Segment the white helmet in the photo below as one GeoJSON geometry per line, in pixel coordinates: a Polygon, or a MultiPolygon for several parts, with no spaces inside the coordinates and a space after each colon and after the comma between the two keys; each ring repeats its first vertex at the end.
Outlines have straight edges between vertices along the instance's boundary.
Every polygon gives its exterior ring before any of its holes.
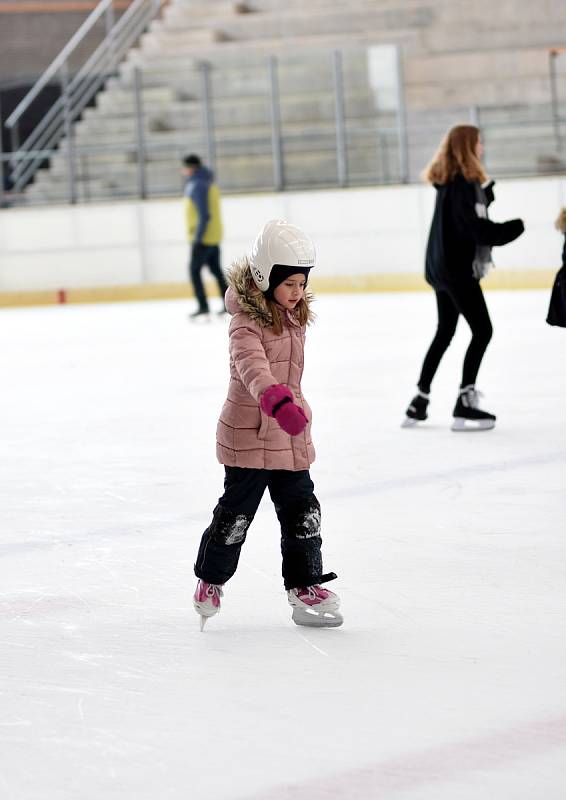
{"type": "Polygon", "coordinates": [[[283,220],[271,220],[265,224],[256,239],[250,257],[250,267],[255,284],[262,292],[266,292],[269,287],[270,276],[273,266],[277,264],[292,267],[296,267],[300,270],[310,269],[315,266],[315,247],[310,238],[299,228],[283,220]]]}

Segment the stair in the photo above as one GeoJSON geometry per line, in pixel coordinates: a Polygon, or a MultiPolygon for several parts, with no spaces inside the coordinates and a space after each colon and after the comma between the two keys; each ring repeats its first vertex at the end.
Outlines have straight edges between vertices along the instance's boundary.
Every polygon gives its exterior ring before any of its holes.
{"type": "MultiPolygon", "coordinates": [[[[546,47],[554,38],[562,13],[556,0],[542,0],[545,9],[514,0],[499,3],[477,0],[472,4],[441,0],[352,0],[346,5],[336,0],[243,0],[172,0],[162,18],[154,22],[97,98],[96,107],[87,109],[73,128],[80,198],[89,199],[137,195],[139,176],[134,70],[141,70],[146,181],[150,195],[178,195],[183,187],[178,164],[188,150],[207,156],[203,63],[208,64],[208,85],[213,101],[215,167],[221,188],[226,191],[268,190],[274,187],[269,58],[276,55],[285,186],[295,188],[336,185],[338,179],[332,53],[339,48],[343,55],[349,181],[357,185],[400,180],[395,85],[384,76],[383,64],[394,64],[390,43],[402,46],[406,104],[408,111],[411,179],[417,179],[447,126],[468,118],[471,106],[480,106],[489,148],[487,157],[494,173],[535,174],[555,156],[552,128],[548,123],[549,80],[546,47]],[[524,137],[520,118],[532,116],[524,137]],[[494,121],[490,109],[504,109],[494,121]],[[523,24],[512,25],[518,14],[523,24]],[[514,109],[509,120],[505,109],[514,109]]],[[[34,203],[67,200],[68,143],[64,142],[46,170],[41,170],[26,194],[34,203]]]]}

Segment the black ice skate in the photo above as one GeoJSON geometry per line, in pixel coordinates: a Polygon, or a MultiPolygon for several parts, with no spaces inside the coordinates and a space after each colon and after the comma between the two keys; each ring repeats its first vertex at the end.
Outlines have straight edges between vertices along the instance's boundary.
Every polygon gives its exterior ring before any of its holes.
{"type": "Polygon", "coordinates": [[[488,430],[495,427],[496,416],[478,408],[479,398],[481,395],[472,384],[461,389],[455,406],[453,412],[454,421],[450,429],[456,432],[465,431],[488,430]]]}
{"type": "Polygon", "coordinates": [[[428,418],[427,409],[429,402],[429,395],[424,393],[419,390],[416,396],[412,400],[406,412],[406,417],[401,427],[405,428],[414,427],[419,422],[424,421],[428,418]]]}

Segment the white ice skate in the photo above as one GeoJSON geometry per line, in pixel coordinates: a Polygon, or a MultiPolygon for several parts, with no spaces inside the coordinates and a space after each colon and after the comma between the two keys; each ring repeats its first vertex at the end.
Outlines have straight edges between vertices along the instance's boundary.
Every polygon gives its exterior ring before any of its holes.
{"type": "Polygon", "coordinates": [[[216,614],[220,611],[221,603],[220,598],[223,596],[222,585],[211,584],[199,579],[193,598],[194,607],[196,612],[200,615],[200,630],[203,631],[207,620],[216,614]]]}
{"type": "Polygon", "coordinates": [[[189,314],[189,321],[200,324],[207,323],[211,322],[211,315],[209,310],[205,309],[198,309],[198,310],[189,314]]]}
{"type": "Polygon", "coordinates": [[[312,627],[337,627],[343,624],[343,618],[338,610],[340,603],[339,597],[333,592],[318,585],[289,589],[287,593],[289,603],[293,608],[292,619],[298,625],[312,627]]]}

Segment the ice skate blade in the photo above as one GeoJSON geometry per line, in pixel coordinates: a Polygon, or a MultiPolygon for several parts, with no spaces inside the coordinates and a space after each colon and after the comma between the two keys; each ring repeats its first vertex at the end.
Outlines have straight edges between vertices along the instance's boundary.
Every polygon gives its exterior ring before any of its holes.
{"type": "Polygon", "coordinates": [[[420,422],[424,422],[424,420],[420,420],[413,418],[407,416],[403,421],[401,425],[402,428],[412,428],[417,426],[420,422]]]}
{"type": "Polygon", "coordinates": [[[465,418],[455,417],[452,425],[451,430],[455,432],[469,432],[489,430],[495,428],[495,420],[487,419],[470,420],[465,418]]]}
{"type": "Polygon", "coordinates": [[[328,627],[340,627],[343,623],[343,617],[337,609],[324,609],[318,612],[311,608],[293,608],[292,618],[295,623],[300,626],[325,628],[328,627]]]}
{"type": "Polygon", "coordinates": [[[202,313],[204,314],[199,314],[195,316],[191,315],[190,314],[188,318],[190,322],[197,324],[203,324],[211,322],[211,318],[210,313],[202,313]]]}
{"type": "Polygon", "coordinates": [[[219,613],[219,609],[211,610],[205,606],[201,607],[200,608],[198,603],[194,603],[194,607],[196,612],[199,616],[200,626],[200,630],[203,631],[206,623],[209,618],[219,613]]]}

